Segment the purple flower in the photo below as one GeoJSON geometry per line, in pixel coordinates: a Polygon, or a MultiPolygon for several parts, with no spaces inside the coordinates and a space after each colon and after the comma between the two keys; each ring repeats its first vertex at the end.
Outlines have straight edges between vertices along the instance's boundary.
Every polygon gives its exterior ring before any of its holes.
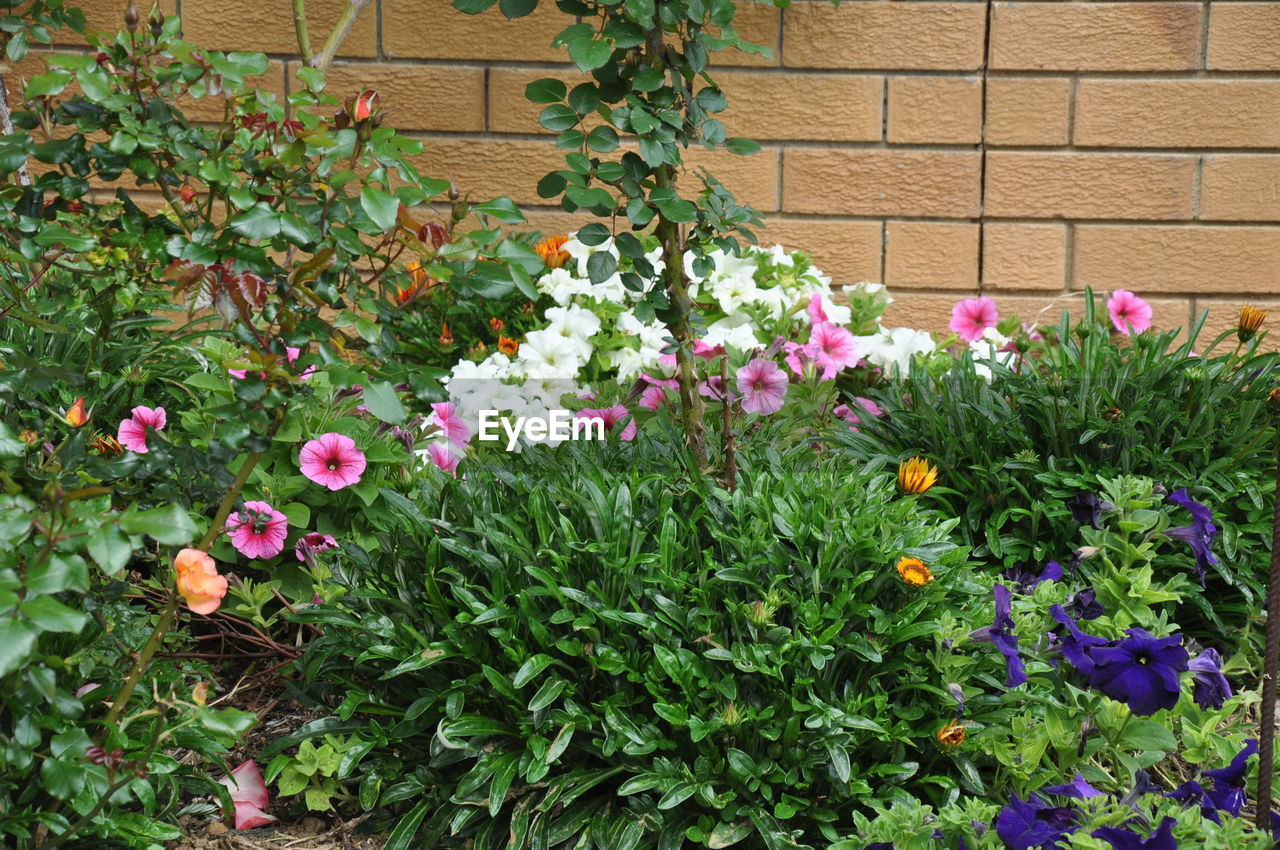
{"type": "Polygon", "coordinates": [[[1095,619],[1105,613],[1105,609],[1096,599],[1096,591],[1092,588],[1085,588],[1073,594],[1068,595],[1065,607],[1066,612],[1076,619],[1090,620],[1095,619]]]}
{"type": "Polygon", "coordinates": [[[1219,563],[1211,550],[1213,539],[1217,531],[1212,521],[1212,512],[1208,506],[1194,501],[1188,496],[1186,488],[1182,488],[1169,495],[1167,499],[1186,509],[1192,516],[1192,524],[1169,529],[1165,532],[1166,536],[1182,541],[1191,547],[1195,556],[1199,578],[1203,585],[1206,566],[1219,563]]]}
{"type": "Polygon", "coordinates": [[[1128,637],[1111,645],[1092,648],[1089,652],[1093,662],[1093,670],[1088,674],[1091,686],[1114,699],[1126,702],[1134,714],[1150,715],[1161,709],[1173,708],[1180,694],[1179,674],[1188,669],[1188,654],[1183,646],[1181,634],[1159,639],[1139,627],[1126,630],[1128,637]]]}
{"type": "Polygon", "coordinates": [[[1018,649],[1018,637],[1013,634],[1014,623],[1011,614],[1011,592],[1005,585],[997,584],[993,590],[995,602],[995,618],[992,626],[983,628],[970,633],[972,639],[993,643],[999,652],[1005,657],[1007,669],[1006,687],[1013,688],[1028,681],[1018,649]]]}
{"type": "Polygon", "coordinates": [[[1189,669],[1195,672],[1193,696],[1197,704],[1203,709],[1219,709],[1232,695],[1230,684],[1221,670],[1222,657],[1215,649],[1209,648],[1204,650],[1188,663],[1189,669]]]}
{"type": "Polygon", "coordinates": [[[1064,796],[1076,799],[1085,799],[1098,796],[1103,796],[1103,792],[1099,791],[1091,786],[1081,774],[1075,774],[1073,781],[1068,784],[1049,786],[1041,789],[1046,793],[1058,796],[1064,796]]]}
{"type": "Polygon", "coordinates": [[[1005,845],[1013,850],[1027,850],[1044,847],[1060,847],[1059,842],[1077,828],[1074,810],[1068,807],[1052,807],[1034,794],[1024,803],[1015,793],[1009,804],[1002,809],[996,820],[996,832],[1005,845]]]}
{"type": "Polygon", "coordinates": [[[1165,817],[1157,828],[1145,840],[1127,828],[1119,827],[1104,827],[1094,831],[1092,836],[1109,842],[1115,850],[1177,850],[1177,844],[1172,835],[1172,829],[1176,822],[1172,817],[1165,817]]]}
{"type": "Polygon", "coordinates": [[[1038,575],[1014,566],[1004,572],[1004,577],[1016,586],[1017,591],[1022,594],[1028,594],[1034,591],[1037,586],[1046,581],[1060,582],[1063,577],[1063,569],[1059,563],[1051,560],[1038,575]]]}
{"type": "Polygon", "coordinates": [[[1228,767],[1201,771],[1203,775],[1213,779],[1214,787],[1204,792],[1208,800],[1219,810],[1237,817],[1247,800],[1247,785],[1246,776],[1248,772],[1247,763],[1250,757],[1258,752],[1258,742],[1253,739],[1248,739],[1244,747],[1233,759],[1228,767]]]}
{"type": "Polygon", "coordinates": [[[1165,798],[1174,799],[1184,806],[1196,805],[1200,807],[1203,816],[1220,824],[1221,821],[1215,806],[1198,782],[1190,780],[1183,783],[1174,790],[1164,794],[1165,798]]]}
{"type": "Polygon", "coordinates": [[[1102,503],[1094,493],[1086,491],[1078,491],[1071,499],[1067,500],[1066,504],[1075,522],[1081,525],[1088,525],[1095,529],[1101,529],[1100,521],[1102,510],[1102,503]]]}
{"type": "Polygon", "coordinates": [[[1062,653],[1064,658],[1083,675],[1088,676],[1092,673],[1095,663],[1091,653],[1093,648],[1107,645],[1108,641],[1082,632],[1075,622],[1061,605],[1056,604],[1050,607],[1050,615],[1067,630],[1067,635],[1061,637],[1062,653]]]}

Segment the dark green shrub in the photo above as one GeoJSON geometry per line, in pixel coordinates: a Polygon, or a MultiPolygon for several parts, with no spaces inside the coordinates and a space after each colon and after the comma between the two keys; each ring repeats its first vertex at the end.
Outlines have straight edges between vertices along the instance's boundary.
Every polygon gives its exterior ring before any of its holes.
{"type": "Polygon", "coordinates": [[[763,436],[749,443],[734,493],[707,479],[682,480],[672,464],[680,438],[671,430],[623,447],[576,444],[506,456],[501,466],[472,466],[461,479],[425,483],[417,504],[401,498],[399,516],[384,518],[387,554],[374,561],[351,547],[350,597],[301,615],[326,629],[299,663],[311,695],[336,707],[336,713],[275,744],[262,757],[323,733],[358,733],[363,739],[339,777],[358,783],[364,807],[410,808],[388,846],[680,847],[685,838],[712,846],[768,847],[833,840],[858,801],[956,787],[955,766],[934,744],[933,733],[957,707],[942,681],[921,676],[936,664],[938,619],[964,596],[985,591],[969,582],[964,550],[948,541],[954,524],[895,494],[893,470],[851,468],[841,459],[814,457],[807,446],[780,457],[763,436]],[[906,585],[894,567],[904,555],[923,559],[937,579],[918,588],[906,585]]]}

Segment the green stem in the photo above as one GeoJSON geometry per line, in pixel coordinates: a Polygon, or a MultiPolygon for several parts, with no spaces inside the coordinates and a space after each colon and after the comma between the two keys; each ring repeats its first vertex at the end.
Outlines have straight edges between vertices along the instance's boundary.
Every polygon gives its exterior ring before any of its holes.
{"type": "MultiPolygon", "coordinates": [[[[339,47],[351,30],[362,11],[370,4],[371,0],[348,0],[345,7],[319,54],[313,57],[309,64],[314,68],[322,71],[326,70],[333,60],[339,47]]],[[[295,0],[295,6],[300,4],[295,0]]]]}
{"type": "Polygon", "coordinates": [[[295,32],[301,58],[305,64],[310,65],[314,59],[314,55],[310,40],[305,8],[305,0],[292,0],[292,6],[295,32]]]}

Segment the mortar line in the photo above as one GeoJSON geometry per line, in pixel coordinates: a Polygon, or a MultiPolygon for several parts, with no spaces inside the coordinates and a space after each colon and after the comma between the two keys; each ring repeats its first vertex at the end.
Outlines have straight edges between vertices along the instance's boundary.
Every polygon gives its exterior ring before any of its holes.
{"type": "Polygon", "coordinates": [[[986,0],[986,7],[981,72],[981,124],[979,144],[980,159],[979,182],[978,231],[976,285],[979,293],[984,292],[985,264],[985,205],[987,186],[987,169],[988,155],[987,132],[987,96],[988,72],[990,61],[992,25],[994,3],[990,0],[986,0]]]}

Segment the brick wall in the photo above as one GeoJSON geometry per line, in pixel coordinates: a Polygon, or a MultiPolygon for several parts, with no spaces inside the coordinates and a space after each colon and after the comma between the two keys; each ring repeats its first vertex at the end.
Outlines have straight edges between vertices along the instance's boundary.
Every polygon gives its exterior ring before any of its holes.
{"type": "MultiPolygon", "coordinates": [[[[729,96],[728,131],[760,140],[764,151],[749,158],[692,151],[689,164],[707,167],[768,217],[764,239],[811,251],[838,285],[864,280],[888,283],[898,298],[887,319],[941,329],[957,296],[984,291],[1019,314],[1076,303],[1082,287],[1131,289],[1153,300],[1159,325],[1181,324],[1206,307],[1214,329],[1230,327],[1241,299],[1280,308],[1280,1],[1005,2],[909,0],[795,0],[787,11],[740,1],[739,31],[774,51],[771,59],[735,53],[713,54],[713,70],[729,96]]],[[[509,23],[495,10],[475,18],[458,13],[444,0],[374,0],[343,46],[330,80],[338,95],[376,87],[393,108],[388,121],[426,143],[421,165],[432,176],[448,176],[478,196],[507,194],[526,206],[533,227],[554,232],[574,226],[574,220],[536,198],[535,182],[563,161],[523,96],[524,84],[543,75],[576,76],[549,40],[568,23],[548,0],[528,18],[509,23]]],[[[283,90],[298,64],[287,0],[166,0],[183,18],[187,37],[213,48],[266,51],[276,60],[264,84],[283,90]]],[[[126,0],[84,0],[95,23],[114,27],[126,0]]],[[[341,0],[308,0],[315,41],[341,6],[341,0]]]]}

